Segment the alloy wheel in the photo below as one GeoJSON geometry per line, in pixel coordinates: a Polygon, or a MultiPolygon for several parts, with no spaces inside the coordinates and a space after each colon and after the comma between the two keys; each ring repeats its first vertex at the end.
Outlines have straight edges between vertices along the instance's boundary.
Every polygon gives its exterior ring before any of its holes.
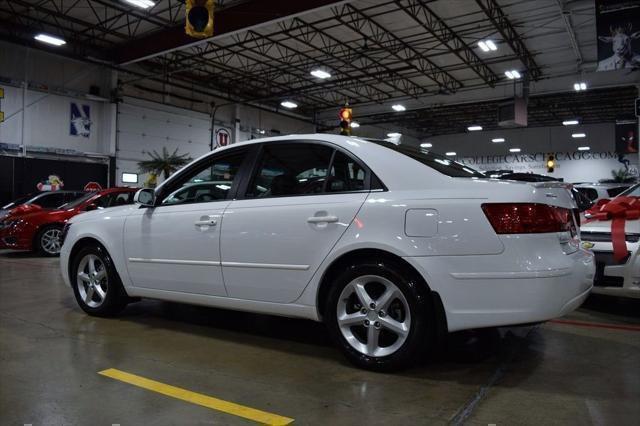
{"type": "Polygon", "coordinates": [[[40,241],[43,252],[44,250],[47,254],[54,255],[59,254],[61,247],[61,230],[57,228],[52,228],[45,231],[41,236],[40,241]]]}
{"type": "Polygon", "coordinates": [[[81,259],[78,267],[76,284],[80,297],[86,305],[92,308],[96,308],[103,304],[106,297],[108,289],[108,280],[106,268],[102,260],[97,256],[93,254],[88,254],[81,259]]]}
{"type": "Polygon", "coordinates": [[[382,357],[390,355],[397,351],[404,343],[408,337],[411,325],[411,318],[409,304],[400,289],[389,279],[376,275],[365,275],[357,278],[348,283],[342,291],[339,298],[336,312],[338,325],[342,335],[353,348],[362,354],[373,357],[382,357]]]}

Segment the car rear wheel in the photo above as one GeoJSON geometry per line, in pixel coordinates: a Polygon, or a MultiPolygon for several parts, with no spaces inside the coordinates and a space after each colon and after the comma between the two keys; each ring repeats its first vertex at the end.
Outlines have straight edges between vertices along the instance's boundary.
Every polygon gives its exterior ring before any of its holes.
{"type": "Polygon", "coordinates": [[[128,298],[112,261],[106,250],[99,246],[89,246],[80,250],[74,257],[70,275],[74,293],[77,303],[86,313],[96,316],[112,316],[117,314],[126,306],[128,298]]]}
{"type": "Polygon", "coordinates": [[[41,255],[48,256],[55,256],[59,255],[62,244],[61,242],[62,226],[58,225],[50,225],[42,228],[38,233],[36,239],[36,249],[41,255]]]}
{"type": "Polygon", "coordinates": [[[378,371],[392,371],[410,366],[417,358],[423,355],[432,337],[433,325],[429,322],[431,306],[428,289],[422,281],[405,272],[406,268],[392,262],[379,260],[349,266],[337,278],[330,292],[325,314],[325,320],[335,341],[350,361],[363,368],[378,371]]]}

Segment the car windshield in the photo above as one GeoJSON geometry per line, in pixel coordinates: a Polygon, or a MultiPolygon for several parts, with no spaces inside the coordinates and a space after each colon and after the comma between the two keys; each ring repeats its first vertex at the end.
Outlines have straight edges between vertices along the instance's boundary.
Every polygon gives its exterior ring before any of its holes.
{"type": "Polygon", "coordinates": [[[61,205],[58,209],[70,209],[78,207],[80,205],[92,197],[97,193],[94,192],[90,192],[86,194],[77,199],[65,204],[61,205]]]}
{"type": "Polygon", "coordinates": [[[640,197],[640,184],[637,184],[623,192],[618,195],[620,196],[633,196],[640,197]]]}
{"type": "Polygon", "coordinates": [[[38,196],[40,194],[33,195],[35,194],[31,194],[24,196],[12,201],[9,203],[3,206],[2,209],[10,209],[19,205],[28,203],[30,201],[34,201],[32,200],[38,196]]]}
{"type": "Polygon", "coordinates": [[[427,150],[424,150],[408,146],[398,145],[386,141],[370,139],[365,139],[376,144],[400,153],[409,157],[439,172],[451,177],[482,178],[486,178],[485,175],[469,167],[455,161],[431,152],[427,150]]]}

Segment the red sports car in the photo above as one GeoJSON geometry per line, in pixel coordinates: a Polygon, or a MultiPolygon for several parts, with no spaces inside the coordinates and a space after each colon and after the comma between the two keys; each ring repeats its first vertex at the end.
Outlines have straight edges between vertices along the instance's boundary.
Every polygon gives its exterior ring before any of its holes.
{"type": "Polygon", "coordinates": [[[111,188],[96,192],[91,192],[69,203],[63,205],[56,209],[46,209],[36,205],[31,205],[29,209],[16,209],[0,221],[0,249],[29,250],[37,251],[46,256],[53,256],[59,254],[61,246],[60,236],[64,225],[71,217],[86,211],[111,207],[133,203],[133,197],[138,188],[111,188]]]}

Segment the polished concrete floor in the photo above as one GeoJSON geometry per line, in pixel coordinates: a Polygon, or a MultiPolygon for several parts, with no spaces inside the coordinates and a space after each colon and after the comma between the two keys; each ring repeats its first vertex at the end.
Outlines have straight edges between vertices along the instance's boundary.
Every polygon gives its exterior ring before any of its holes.
{"type": "Polygon", "coordinates": [[[331,346],[323,326],[312,322],[150,301],[133,304],[117,319],[90,318],[77,308],[71,293],[59,277],[58,260],[34,257],[28,254],[0,252],[0,425],[159,425],[252,424],[248,420],[155,393],[99,375],[100,370],[114,368],[220,399],[295,419],[295,424],[325,425],[496,424],[589,424],[636,425],[640,416],[640,304],[634,301],[592,297],[581,309],[558,322],[537,326],[450,335],[447,350],[438,358],[399,374],[378,374],[359,370],[346,363],[339,352],[331,346]]]}

